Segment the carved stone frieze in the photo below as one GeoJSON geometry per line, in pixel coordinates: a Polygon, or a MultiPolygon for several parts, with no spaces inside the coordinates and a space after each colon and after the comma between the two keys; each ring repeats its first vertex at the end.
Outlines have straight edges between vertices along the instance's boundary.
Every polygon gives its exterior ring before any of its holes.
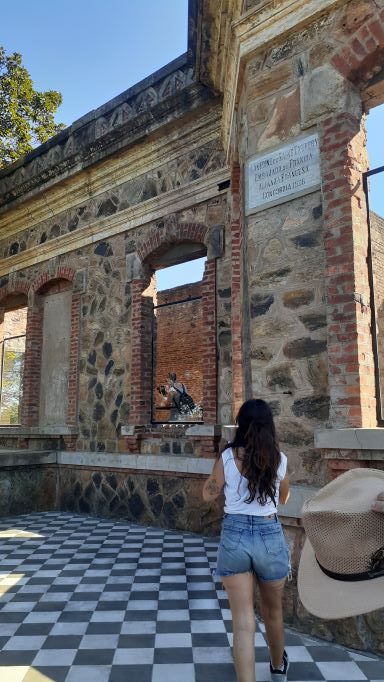
{"type": "Polygon", "coordinates": [[[60,180],[63,176],[79,170],[113,152],[135,141],[140,133],[148,133],[148,125],[156,127],[164,123],[164,117],[168,119],[171,109],[173,117],[177,117],[190,108],[191,100],[205,99],[210,96],[206,88],[196,87],[194,69],[184,56],[171,64],[95,111],[86,115],[11,166],[0,171],[0,207],[8,204],[19,197],[28,194],[45,183],[60,180]],[[189,95],[184,98],[180,96],[181,91],[189,90],[189,95]]]}
{"type": "Polygon", "coordinates": [[[202,177],[225,166],[224,153],[219,139],[215,139],[202,146],[188,151],[178,157],[163,164],[140,176],[133,178],[98,196],[89,198],[87,202],[62,212],[12,237],[11,243],[7,237],[0,241],[0,257],[5,258],[19,253],[23,250],[31,249],[65,234],[72,233],[99,219],[116,214],[147,200],[167,193],[202,177]]]}

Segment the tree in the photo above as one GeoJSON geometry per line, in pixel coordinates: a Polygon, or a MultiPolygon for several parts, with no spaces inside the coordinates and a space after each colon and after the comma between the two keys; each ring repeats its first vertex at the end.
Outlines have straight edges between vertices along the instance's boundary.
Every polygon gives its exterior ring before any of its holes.
{"type": "Polygon", "coordinates": [[[61,94],[56,91],[39,92],[35,90],[33,82],[27,70],[23,65],[21,54],[17,53],[6,55],[4,48],[0,47],[0,168],[7,164],[12,162],[31,150],[38,144],[44,142],[64,127],[62,124],[55,124],[54,117],[62,99],[61,94]]]}

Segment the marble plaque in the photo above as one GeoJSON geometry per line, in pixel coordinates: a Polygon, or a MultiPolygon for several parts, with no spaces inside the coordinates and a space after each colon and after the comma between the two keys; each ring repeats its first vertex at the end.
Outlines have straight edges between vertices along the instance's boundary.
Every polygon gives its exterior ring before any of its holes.
{"type": "Polygon", "coordinates": [[[314,191],[320,187],[321,179],[320,173],[319,142],[317,133],[296,140],[273,151],[261,154],[251,158],[246,163],[245,171],[246,189],[246,214],[253,213],[314,191]]]}

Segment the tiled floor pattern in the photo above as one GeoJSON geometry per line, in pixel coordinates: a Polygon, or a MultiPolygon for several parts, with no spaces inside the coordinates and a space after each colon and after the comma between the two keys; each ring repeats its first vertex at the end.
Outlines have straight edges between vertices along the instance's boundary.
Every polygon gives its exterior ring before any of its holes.
{"type": "MultiPolygon", "coordinates": [[[[212,581],[211,570],[215,559],[216,545],[214,540],[192,535],[63,513],[37,513],[0,520],[0,681],[8,682],[236,682],[230,647],[232,640],[230,614],[224,591],[212,581]]],[[[291,662],[289,677],[290,682],[308,682],[314,680],[349,682],[360,680],[384,682],[384,661],[362,655],[287,631],[287,648],[291,662]]],[[[268,654],[261,624],[256,633],[257,681],[268,681],[268,654]]]]}

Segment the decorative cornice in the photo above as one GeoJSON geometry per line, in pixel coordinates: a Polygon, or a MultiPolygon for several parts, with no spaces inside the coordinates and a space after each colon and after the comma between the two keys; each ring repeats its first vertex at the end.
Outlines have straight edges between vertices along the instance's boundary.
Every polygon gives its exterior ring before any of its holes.
{"type": "Polygon", "coordinates": [[[28,229],[64,211],[75,208],[89,200],[117,187],[124,182],[150,171],[164,163],[178,158],[180,154],[203,145],[219,137],[221,118],[221,103],[218,99],[215,104],[202,112],[194,123],[193,128],[189,125],[174,129],[154,141],[139,145],[115,158],[105,160],[84,172],[78,173],[63,183],[59,183],[46,191],[42,191],[31,199],[0,213],[0,239],[10,238],[23,230],[28,229]]]}
{"type": "Polygon", "coordinates": [[[163,217],[169,211],[176,212],[196,205],[217,196],[220,192],[218,185],[229,178],[229,168],[223,168],[177,189],[143,202],[106,218],[98,220],[77,231],[66,234],[39,245],[39,249],[32,248],[0,261],[0,277],[48,260],[52,258],[110,237],[163,217]]]}
{"type": "MultiPolygon", "coordinates": [[[[87,169],[91,166],[138,143],[160,128],[180,118],[185,114],[195,110],[214,97],[212,91],[199,84],[193,83],[173,96],[147,107],[142,113],[140,107],[134,116],[127,114],[128,120],[124,120],[123,114],[116,113],[117,120],[121,122],[115,124],[113,115],[108,120],[102,116],[93,120],[71,135],[66,141],[60,139],[60,134],[54,139],[58,142],[47,151],[29,161],[26,159],[24,164],[0,178],[0,208],[9,208],[39,192],[46,189],[76,173],[87,169]]],[[[119,109],[124,110],[122,105],[119,109]]]]}

